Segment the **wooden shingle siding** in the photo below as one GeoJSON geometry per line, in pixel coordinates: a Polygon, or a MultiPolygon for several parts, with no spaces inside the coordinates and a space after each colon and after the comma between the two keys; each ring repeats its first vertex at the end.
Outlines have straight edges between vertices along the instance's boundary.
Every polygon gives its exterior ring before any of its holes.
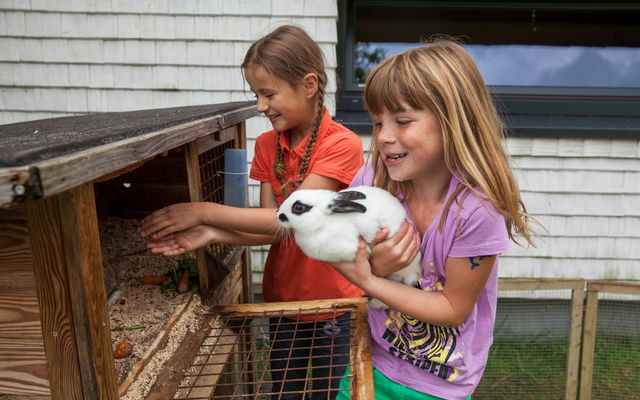
{"type": "Polygon", "coordinates": [[[640,249],[640,140],[605,139],[509,138],[507,144],[524,199],[532,216],[541,222],[545,229],[538,228],[539,236],[536,241],[537,247],[526,249],[516,246],[501,260],[500,275],[506,277],[581,277],[591,279],[640,279],[640,249]]]}
{"type": "MultiPolygon", "coordinates": [[[[93,112],[116,111],[233,101],[248,88],[243,83],[239,67],[246,50],[253,41],[284,22],[303,26],[319,43],[326,55],[329,73],[328,104],[334,110],[335,74],[335,58],[337,5],[335,1],[316,0],[214,1],[193,0],[140,2],[136,1],[92,1],[86,2],[45,0],[28,2],[0,1],[0,124],[56,116],[93,112]]],[[[247,132],[251,140],[258,132],[247,132]]]]}

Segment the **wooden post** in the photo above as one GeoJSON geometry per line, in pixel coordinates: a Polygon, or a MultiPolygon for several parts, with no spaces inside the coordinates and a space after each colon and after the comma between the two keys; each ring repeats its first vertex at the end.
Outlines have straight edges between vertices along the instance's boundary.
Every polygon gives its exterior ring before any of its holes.
{"type": "Polygon", "coordinates": [[[86,183],[59,195],[59,206],[69,282],[81,375],[86,400],[95,398],[104,399],[117,399],[114,359],[112,351],[110,324],[104,281],[104,271],[101,252],[94,193],[92,183],[86,183]]]}
{"type": "Polygon", "coordinates": [[[28,224],[33,251],[33,261],[40,308],[40,312],[52,399],[117,399],[115,388],[115,368],[111,351],[110,326],[106,304],[100,246],[92,183],[88,183],[57,196],[27,203],[28,224]]]}
{"type": "MultiPolygon", "coordinates": [[[[190,198],[192,202],[202,201],[202,193],[200,169],[198,159],[199,151],[197,141],[192,141],[184,146],[185,152],[185,160],[186,164],[190,198]]],[[[212,288],[213,276],[211,271],[207,268],[205,254],[205,250],[201,248],[195,251],[199,272],[199,283],[201,293],[208,293],[212,288]]]]}
{"type": "Polygon", "coordinates": [[[594,289],[589,282],[587,288],[586,305],[585,309],[584,324],[582,340],[582,356],[580,378],[580,386],[579,399],[584,400],[591,399],[593,372],[593,366],[596,334],[596,330],[598,307],[598,290],[594,289]]]}
{"type": "Polygon", "coordinates": [[[567,363],[565,400],[573,400],[577,399],[578,393],[578,387],[580,367],[580,354],[583,314],[584,297],[584,283],[572,289],[570,334],[569,337],[567,363]]]}
{"type": "Polygon", "coordinates": [[[353,399],[358,400],[368,400],[374,398],[374,391],[371,352],[371,344],[370,331],[368,323],[368,302],[366,298],[361,298],[357,305],[357,314],[355,330],[355,342],[351,353],[351,357],[353,368],[351,386],[351,394],[353,399]]]}
{"type": "MultiPolygon", "coordinates": [[[[250,303],[254,301],[253,296],[252,278],[251,255],[251,247],[247,246],[244,248],[243,261],[243,297],[242,301],[246,303],[250,303]]],[[[236,138],[234,143],[234,147],[240,149],[246,149],[246,124],[244,121],[236,124],[236,138]]],[[[248,187],[246,192],[247,199],[249,198],[248,187]]]]}

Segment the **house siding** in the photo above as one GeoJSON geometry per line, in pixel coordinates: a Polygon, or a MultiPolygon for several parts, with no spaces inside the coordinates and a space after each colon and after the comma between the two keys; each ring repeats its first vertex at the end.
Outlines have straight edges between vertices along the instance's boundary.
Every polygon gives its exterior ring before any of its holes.
{"type": "Polygon", "coordinates": [[[500,275],[506,277],[581,277],[589,279],[640,279],[640,178],[640,143],[639,139],[531,138],[508,138],[507,145],[525,203],[530,213],[542,226],[535,227],[538,232],[536,247],[523,248],[516,245],[501,260],[500,275]]]}
{"type": "MultiPolygon", "coordinates": [[[[285,22],[300,25],[319,43],[325,55],[329,77],[327,107],[335,114],[337,21],[338,13],[336,0],[152,0],[75,1],[45,0],[0,0],[0,124],[70,115],[215,103],[252,99],[238,67],[252,42],[285,22]]],[[[568,277],[640,279],[640,161],[640,144],[639,140],[544,138],[508,138],[507,145],[525,201],[532,216],[541,222],[536,248],[521,248],[515,245],[501,260],[500,275],[518,277],[568,277]]],[[[247,120],[248,160],[252,159],[256,136],[272,127],[264,117],[247,120]]],[[[254,282],[259,282],[268,247],[264,246],[253,250],[254,282]]],[[[249,199],[251,207],[259,205],[259,184],[250,180],[249,199]]],[[[370,136],[362,135],[365,150],[369,148],[370,136]]]]}

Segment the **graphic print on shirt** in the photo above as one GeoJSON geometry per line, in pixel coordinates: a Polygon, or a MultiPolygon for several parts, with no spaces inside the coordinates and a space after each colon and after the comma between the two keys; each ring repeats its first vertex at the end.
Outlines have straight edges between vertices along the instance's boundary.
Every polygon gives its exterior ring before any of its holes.
{"type": "MultiPolygon", "coordinates": [[[[465,368],[459,348],[459,337],[460,333],[458,328],[448,328],[426,323],[394,310],[390,310],[385,324],[386,328],[383,334],[383,338],[388,344],[387,351],[396,357],[448,381],[454,381],[458,376],[460,370],[465,368]]],[[[440,276],[432,287],[439,291],[444,285],[444,277],[440,276]]],[[[434,290],[430,288],[426,290],[434,290]]]]}

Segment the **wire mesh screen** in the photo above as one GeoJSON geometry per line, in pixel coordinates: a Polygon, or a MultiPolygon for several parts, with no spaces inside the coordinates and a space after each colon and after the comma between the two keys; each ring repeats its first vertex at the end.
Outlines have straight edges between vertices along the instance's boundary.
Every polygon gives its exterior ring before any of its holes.
{"type": "MultiPolygon", "coordinates": [[[[214,202],[220,204],[224,204],[224,174],[220,173],[224,171],[225,160],[224,159],[224,151],[228,148],[234,148],[234,141],[228,141],[217,146],[198,155],[198,160],[200,172],[201,184],[202,201],[214,202]]],[[[215,244],[211,246],[212,253],[223,259],[232,251],[233,246],[221,244],[215,244]]]]}
{"type": "Polygon", "coordinates": [[[598,306],[593,363],[593,370],[591,391],[593,400],[625,399],[640,398],[640,285],[637,285],[637,294],[598,293],[598,306]]]}
{"type": "Polygon", "coordinates": [[[511,291],[500,292],[497,307],[494,331],[494,340],[483,377],[473,396],[474,399],[489,399],[493,400],[508,399],[564,399],[566,382],[567,354],[571,324],[571,290],[528,290],[515,292],[511,291]]]}
{"type": "Polygon", "coordinates": [[[353,378],[363,368],[353,368],[360,358],[356,355],[370,352],[367,343],[361,339],[368,336],[369,330],[366,319],[366,302],[354,299],[348,302],[324,306],[314,302],[251,304],[227,306],[215,310],[209,333],[176,392],[174,399],[212,399],[333,398],[340,390],[350,390],[355,383],[364,381],[366,377],[353,378]],[[300,319],[308,316],[325,318],[317,322],[300,319]],[[344,387],[339,387],[341,380],[344,387]]]}

